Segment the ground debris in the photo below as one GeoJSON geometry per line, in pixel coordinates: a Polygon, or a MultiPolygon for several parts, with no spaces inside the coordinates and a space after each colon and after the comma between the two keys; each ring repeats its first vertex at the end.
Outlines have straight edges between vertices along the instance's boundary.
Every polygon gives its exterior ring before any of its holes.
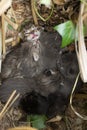
{"type": "MultiPolygon", "coordinates": [[[[0,130],[6,130],[11,127],[14,127],[17,121],[21,118],[22,114],[20,110],[16,108],[11,108],[0,121],[0,130]]],[[[3,109],[4,105],[0,103],[0,111],[3,109]]]]}

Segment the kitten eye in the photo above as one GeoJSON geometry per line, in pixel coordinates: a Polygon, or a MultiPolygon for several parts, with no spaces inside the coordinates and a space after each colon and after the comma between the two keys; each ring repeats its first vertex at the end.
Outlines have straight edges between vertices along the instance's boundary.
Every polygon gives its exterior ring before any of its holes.
{"type": "Polygon", "coordinates": [[[74,70],[71,68],[70,67],[69,73],[72,74],[74,73],[74,70]]]}
{"type": "Polygon", "coordinates": [[[72,68],[71,67],[68,71],[68,73],[70,76],[74,76],[75,72],[76,71],[72,68]]]}
{"type": "Polygon", "coordinates": [[[46,76],[50,76],[51,75],[51,71],[47,69],[44,71],[44,73],[46,76]]]}

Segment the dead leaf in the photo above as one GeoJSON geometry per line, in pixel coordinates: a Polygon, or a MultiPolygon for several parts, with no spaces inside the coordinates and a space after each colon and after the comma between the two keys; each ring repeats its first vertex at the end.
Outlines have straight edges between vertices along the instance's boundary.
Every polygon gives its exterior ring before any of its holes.
{"type": "Polygon", "coordinates": [[[58,115],[58,116],[55,117],[47,121],[47,123],[50,122],[57,122],[61,120],[62,118],[62,117],[58,115]]]}
{"type": "Polygon", "coordinates": [[[12,1],[13,0],[1,0],[0,3],[0,17],[10,6],[11,8],[12,1]]]}
{"type": "Polygon", "coordinates": [[[69,0],[53,0],[54,4],[61,5],[66,4],[64,3],[71,1],[69,0]]]}
{"type": "Polygon", "coordinates": [[[54,4],[61,5],[63,5],[65,1],[66,0],[53,0],[54,4]]]}

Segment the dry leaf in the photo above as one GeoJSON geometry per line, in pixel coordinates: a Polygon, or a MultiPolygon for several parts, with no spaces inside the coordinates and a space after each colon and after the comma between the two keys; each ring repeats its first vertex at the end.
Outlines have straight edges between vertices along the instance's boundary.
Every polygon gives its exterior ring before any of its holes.
{"type": "Polygon", "coordinates": [[[1,0],[0,3],[0,16],[11,6],[12,2],[12,0],[1,0]]]}
{"type": "Polygon", "coordinates": [[[65,3],[71,1],[69,0],[53,0],[54,4],[61,5],[63,5],[65,3]]]}
{"type": "Polygon", "coordinates": [[[53,0],[54,4],[60,5],[64,4],[65,0],[53,0]]]}

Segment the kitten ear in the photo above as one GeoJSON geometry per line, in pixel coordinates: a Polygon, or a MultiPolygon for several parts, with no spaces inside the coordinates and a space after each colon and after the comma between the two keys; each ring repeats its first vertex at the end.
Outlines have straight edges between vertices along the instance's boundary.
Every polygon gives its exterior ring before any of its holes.
{"type": "Polygon", "coordinates": [[[35,52],[33,52],[33,58],[36,63],[39,59],[39,55],[35,52]]]}

